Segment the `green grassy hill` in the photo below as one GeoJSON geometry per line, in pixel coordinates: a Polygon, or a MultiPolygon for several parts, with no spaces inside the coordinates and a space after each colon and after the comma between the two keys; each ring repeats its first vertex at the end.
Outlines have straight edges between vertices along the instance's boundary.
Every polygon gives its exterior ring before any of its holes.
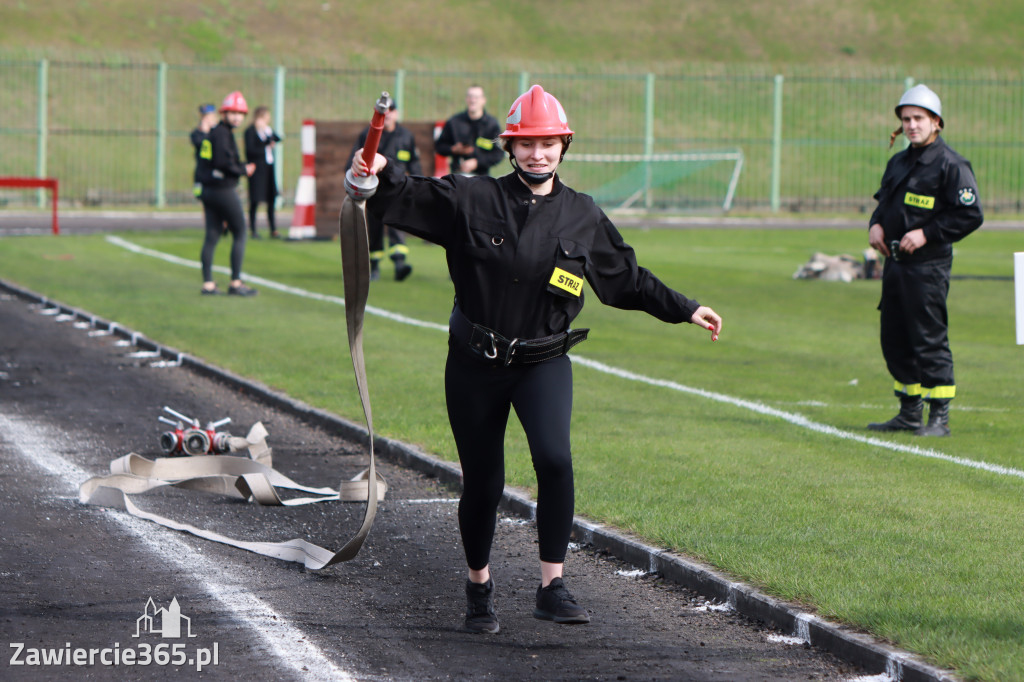
{"type": "Polygon", "coordinates": [[[987,0],[975,3],[934,0],[917,8],[881,0],[635,0],[627,3],[604,0],[523,0],[507,3],[467,0],[396,0],[386,3],[327,0],[183,0],[167,3],[111,0],[6,0],[0,4],[0,44],[4,49],[65,58],[139,54],[174,62],[270,62],[414,68],[426,62],[483,62],[521,68],[555,59],[566,64],[666,68],[677,62],[754,62],[774,64],[889,65],[903,69],[923,66],[1017,68],[1024,60],[1024,15],[1017,0],[987,0]]]}

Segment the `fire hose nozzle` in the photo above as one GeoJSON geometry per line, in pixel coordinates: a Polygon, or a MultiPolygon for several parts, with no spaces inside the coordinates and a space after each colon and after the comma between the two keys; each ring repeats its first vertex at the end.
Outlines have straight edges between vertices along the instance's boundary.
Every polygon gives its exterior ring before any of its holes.
{"type": "Polygon", "coordinates": [[[350,167],[346,172],[345,177],[345,188],[347,193],[353,200],[360,201],[364,201],[372,197],[375,193],[379,184],[378,178],[374,175],[362,176],[356,175],[350,167]]]}
{"type": "MultiPolygon", "coordinates": [[[[392,99],[387,91],[383,91],[374,106],[374,111],[363,149],[363,159],[367,168],[372,167],[384,126],[385,115],[392,105],[392,99]]],[[[379,183],[378,178],[374,175],[356,175],[350,167],[346,172],[344,184],[347,193],[354,201],[364,201],[370,198],[376,193],[379,183]]]]}

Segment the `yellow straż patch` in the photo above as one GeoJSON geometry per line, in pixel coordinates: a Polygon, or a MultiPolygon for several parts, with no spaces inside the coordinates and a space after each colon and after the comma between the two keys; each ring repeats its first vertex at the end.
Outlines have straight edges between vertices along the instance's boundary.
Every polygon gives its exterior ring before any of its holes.
{"type": "Polygon", "coordinates": [[[580,296],[582,292],[583,279],[572,274],[560,268],[556,267],[548,283],[566,291],[576,296],[580,296]]]}

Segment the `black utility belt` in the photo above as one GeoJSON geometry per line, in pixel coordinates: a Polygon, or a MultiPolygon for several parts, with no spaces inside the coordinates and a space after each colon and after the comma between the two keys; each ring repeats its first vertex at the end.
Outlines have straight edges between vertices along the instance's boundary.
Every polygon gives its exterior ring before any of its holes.
{"type": "Polygon", "coordinates": [[[565,355],[573,347],[586,339],[590,329],[573,329],[558,334],[536,339],[509,339],[486,327],[470,322],[457,306],[453,311],[449,324],[451,337],[485,359],[508,366],[538,363],[565,355]]]}

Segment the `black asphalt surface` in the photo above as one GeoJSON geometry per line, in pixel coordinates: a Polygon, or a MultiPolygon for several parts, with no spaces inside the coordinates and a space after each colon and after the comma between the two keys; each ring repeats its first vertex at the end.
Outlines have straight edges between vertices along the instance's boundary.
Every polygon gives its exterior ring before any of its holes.
{"type": "MultiPolygon", "coordinates": [[[[634,569],[587,545],[573,547],[566,564],[567,583],[594,619],[587,626],[559,626],[531,617],[538,578],[534,524],[513,516],[502,516],[492,560],[502,632],[490,637],[461,632],[464,568],[453,499],[458,495],[435,480],[385,461],[378,466],[391,486],[366,545],[355,560],[319,572],[172,531],[122,512],[78,503],[77,486],[90,476],[105,473],[110,460],[129,452],[158,457],[159,417],[165,404],[204,421],[231,416],[230,432],[242,436],[256,420],[268,427],[276,468],[306,485],[333,486],[366,466],[364,447],[272,407],[249,394],[181,367],[153,367],[154,359],[130,357],[137,348],[126,347],[9,294],[0,294],[0,638],[8,643],[2,679],[124,679],[203,678],[411,680],[851,680],[863,673],[819,650],[769,640],[780,634],[730,611],[713,610],[702,596],[634,569]],[[195,637],[166,638],[137,628],[150,598],[159,610],[177,601],[195,637]],[[92,665],[42,664],[42,656],[87,655],[95,649],[92,665]],[[130,648],[137,659],[154,658],[148,666],[106,663],[130,648]],[[171,661],[159,666],[155,653],[160,644],[171,661]]],[[[360,524],[362,504],[326,503],[300,507],[264,507],[201,493],[167,489],[134,497],[142,508],[239,538],[277,541],[299,537],[336,550],[360,524]]]]}

